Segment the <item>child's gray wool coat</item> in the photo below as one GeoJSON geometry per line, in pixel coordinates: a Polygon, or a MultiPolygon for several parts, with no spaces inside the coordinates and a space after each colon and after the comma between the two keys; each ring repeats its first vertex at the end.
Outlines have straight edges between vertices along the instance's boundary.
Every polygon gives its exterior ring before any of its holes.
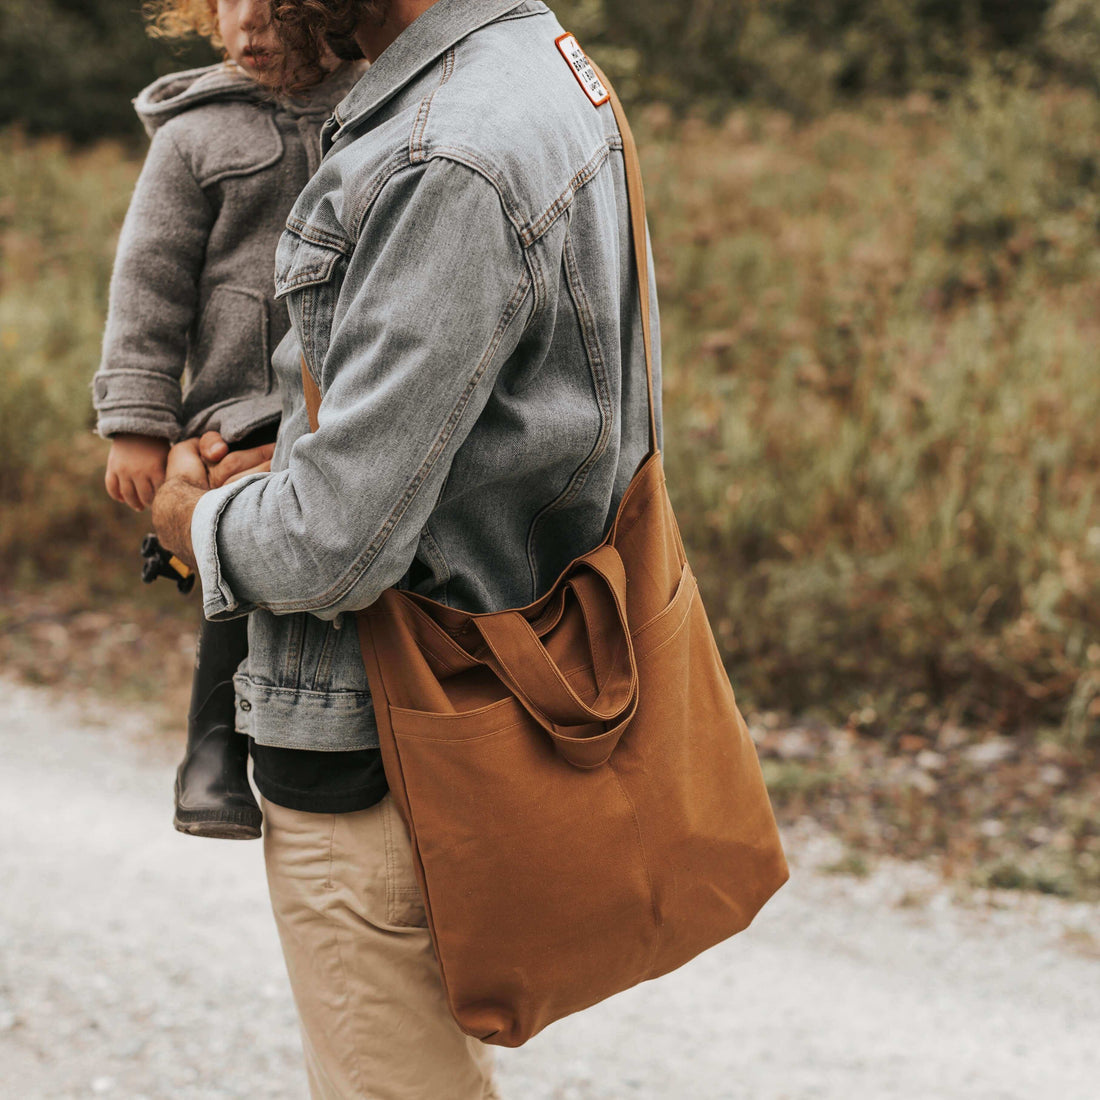
{"type": "Polygon", "coordinates": [[[289,210],[320,162],[319,127],[362,74],[362,66],[345,66],[302,99],[276,98],[230,63],[166,75],[141,92],[134,105],[152,141],[121,232],[113,274],[101,365],[92,382],[99,434],[135,433],[174,441],[215,429],[231,443],[278,418],[282,406],[270,366],[270,352],[290,327],[285,306],[274,299],[274,256],[289,210]]]}

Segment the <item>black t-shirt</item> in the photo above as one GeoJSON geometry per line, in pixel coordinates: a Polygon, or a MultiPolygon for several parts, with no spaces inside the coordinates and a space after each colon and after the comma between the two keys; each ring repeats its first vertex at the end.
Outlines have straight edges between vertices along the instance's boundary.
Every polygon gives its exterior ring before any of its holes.
{"type": "MultiPolygon", "coordinates": [[[[365,750],[328,752],[271,747],[249,740],[253,763],[253,778],[262,795],[275,804],[298,811],[321,813],[346,813],[367,809],[379,802],[388,791],[379,750],[365,750]]],[[[233,446],[234,450],[249,448],[275,441],[278,423],[262,426],[233,446]]]]}
{"type": "Polygon", "coordinates": [[[271,802],[290,809],[316,813],[347,813],[367,809],[382,800],[388,790],[379,750],[316,751],[267,746],[250,741],[253,764],[253,778],[262,795],[271,802]]]}

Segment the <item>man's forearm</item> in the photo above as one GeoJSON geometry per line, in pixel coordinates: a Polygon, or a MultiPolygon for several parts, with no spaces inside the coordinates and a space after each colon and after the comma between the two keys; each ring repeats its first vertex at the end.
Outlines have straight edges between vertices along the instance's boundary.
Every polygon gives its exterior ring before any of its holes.
{"type": "Polygon", "coordinates": [[[172,477],[163,483],[156,495],[152,509],[153,525],[160,543],[193,569],[197,568],[191,537],[191,521],[194,510],[199,500],[207,490],[181,477],[172,477]]]}

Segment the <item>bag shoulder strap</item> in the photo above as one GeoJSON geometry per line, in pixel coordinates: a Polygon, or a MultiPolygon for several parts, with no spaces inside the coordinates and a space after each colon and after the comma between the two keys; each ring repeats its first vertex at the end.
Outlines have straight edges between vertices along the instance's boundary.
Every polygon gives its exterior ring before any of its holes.
{"type": "Polygon", "coordinates": [[[600,68],[589,61],[608,92],[610,101],[622,139],[634,257],[639,288],[646,371],[649,421],[650,457],[659,450],[657,433],[653,370],[653,351],[650,296],[648,239],[643,178],[637,146],[624,108],[616,92],[600,68]]]}
{"type": "MultiPolygon", "coordinates": [[[[648,243],[644,189],[640,161],[635,140],[624,109],[617,94],[600,69],[592,63],[594,69],[608,91],[611,104],[622,139],[634,257],[639,290],[647,382],[650,456],[659,451],[654,391],[648,243]]],[[[303,356],[301,363],[303,387],[311,431],[316,431],[321,395],[303,356]]]]}

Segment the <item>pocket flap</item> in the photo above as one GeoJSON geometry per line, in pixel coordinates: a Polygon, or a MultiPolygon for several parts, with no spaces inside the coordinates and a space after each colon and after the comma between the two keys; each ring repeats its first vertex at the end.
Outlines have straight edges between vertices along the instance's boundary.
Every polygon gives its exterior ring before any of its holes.
{"type": "Polygon", "coordinates": [[[346,254],[345,250],[332,244],[319,244],[306,239],[293,230],[287,229],[281,237],[276,254],[275,273],[276,298],[281,298],[293,290],[330,281],[339,260],[346,254]]]}
{"type": "Polygon", "coordinates": [[[271,112],[267,110],[256,110],[252,104],[235,103],[230,126],[219,116],[212,115],[203,130],[205,140],[194,143],[192,169],[201,186],[206,187],[227,179],[255,175],[279,162],[284,154],[284,142],[271,112]]]}

